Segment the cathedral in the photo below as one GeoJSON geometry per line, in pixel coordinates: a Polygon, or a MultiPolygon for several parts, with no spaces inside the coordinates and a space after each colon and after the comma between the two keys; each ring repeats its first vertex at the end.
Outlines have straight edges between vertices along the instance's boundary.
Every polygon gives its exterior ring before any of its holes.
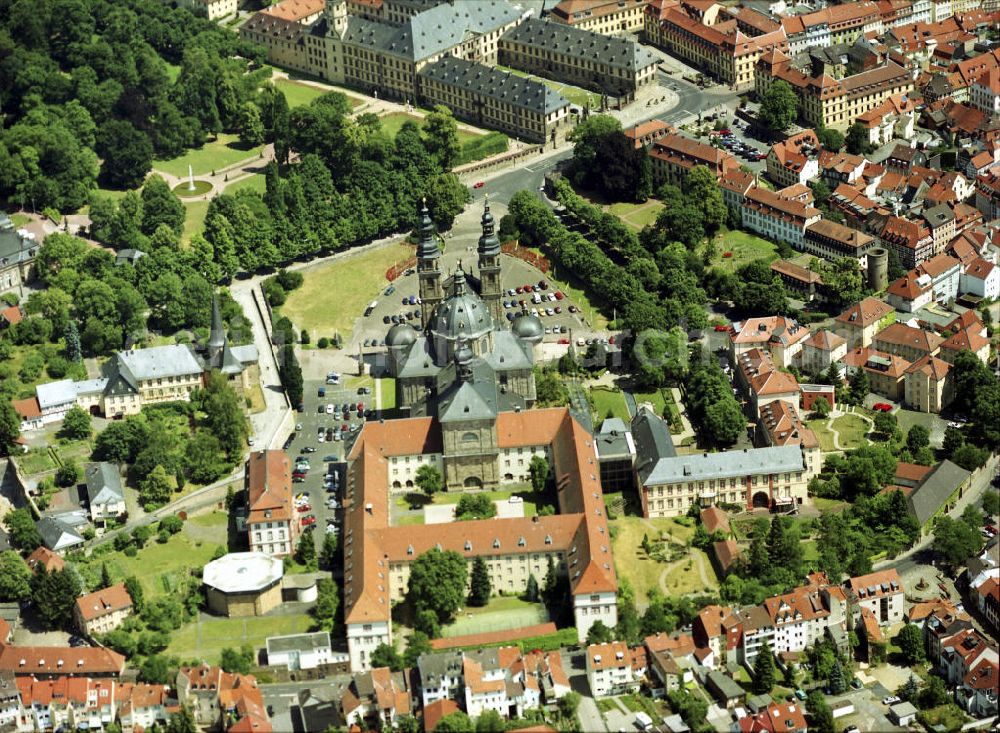
{"type": "Polygon", "coordinates": [[[421,305],[421,331],[404,322],[393,326],[386,335],[389,374],[396,379],[398,405],[408,417],[435,416],[441,425],[444,446],[447,457],[445,476],[448,485],[465,485],[467,477],[476,476],[476,484],[494,485],[501,479],[497,474],[496,420],[498,413],[530,408],[535,402],[534,347],[541,342],[545,330],[538,318],[522,310],[508,325],[502,304],[500,246],[487,200],[482,219],[482,231],[477,250],[477,273],[466,272],[461,262],[447,278],[440,265],[441,253],[433,223],[426,206],[422,207],[417,252],[417,272],[421,305]]]}

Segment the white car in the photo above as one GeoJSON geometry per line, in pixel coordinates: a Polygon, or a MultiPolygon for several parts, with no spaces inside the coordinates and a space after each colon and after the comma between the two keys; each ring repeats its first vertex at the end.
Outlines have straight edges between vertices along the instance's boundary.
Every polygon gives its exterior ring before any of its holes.
{"type": "Polygon", "coordinates": [[[326,534],[339,534],[339,528],[334,525],[328,525],[325,530],[326,534]]]}
{"type": "Polygon", "coordinates": [[[585,340],[582,338],[578,338],[576,341],[576,346],[581,347],[585,345],[585,340]]]}
{"type": "Polygon", "coordinates": [[[554,292],[550,292],[549,294],[548,292],[547,298],[550,302],[554,302],[558,299],[557,298],[554,292]]]}
{"type": "Polygon", "coordinates": [[[892,705],[900,702],[900,698],[897,696],[890,696],[883,699],[883,704],[889,706],[887,705],[892,705]]]}
{"type": "Polygon", "coordinates": [[[327,404],[326,407],[326,413],[329,414],[333,414],[334,410],[334,405],[332,404],[327,404]]]}
{"type": "Polygon", "coordinates": [[[319,433],[317,436],[317,442],[321,443],[325,442],[325,433],[319,433]]]}

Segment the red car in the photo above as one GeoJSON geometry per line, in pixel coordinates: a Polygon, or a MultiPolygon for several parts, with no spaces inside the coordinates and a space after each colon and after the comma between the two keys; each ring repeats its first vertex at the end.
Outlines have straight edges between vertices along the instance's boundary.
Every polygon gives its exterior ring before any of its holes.
{"type": "Polygon", "coordinates": [[[479,189],[483,187],[485,185],[483,181],[477,181],[473,186],[474,189],[479,189]]]}
{"type": "Polygon", "coordinates": [[[300,521],[300,525],[304,527],[314,525],[316,522],[316,517],[313,515],[307,515],[302,517],[300,521]]]}
{"type": "Polygon", "coordinates": [[[558,344],[565,345],[570,344],[569,339],[565,338],[561,338],[558,340],[558,344]]]}
{"type": "Polygon", "coordinates": [[[524,292],[524,288],[522,286],[518,286],[516,289],[516,293],[518,294],[522,294],[524,292]]]}
{"type": "Polygon", "coordinates": [[[304,471],[300,471],[296,470],[292,475],[293,478],[305,478],[306,474],[306,472],[304,471]]]}
{"type": "Polygon", "coordinates": [[[556,291],[554,294],[556,298],[556,300],[563,300],[565,296],[564,295],[561,291],[556,291]]]}
{"type": "Polygon", "coordinates": [[[356,406],[356,410],[359,412],[363,412],[364,408],[364,403],[362,402],[358,402],[356,406]]]}
{"type": "Polygon", "coordinates": [[[608,339],[608,343],[614,345],[616,342],[616,336],[614,335],[610,335],[608,339]]]}
{"type": "Polygon", "coordinates": [[[533,285],[528,284],[523,287],[523,291],[526,293],[530,293],[534,292],[535,289],[533,285]]]}
{"type": "Polygon", "coordinates": [[[872,409],[881,412],[891,412],[892,408],[892,405],[885,403],[875,403],[872,409]]]}
{"type": "Polygon", "coordinates": [[[547,290],[548,288],[548,284],[546,281],[542,280],[541,282],[540,280],[537,287],[542,290],[547,290]]]}
{"type": "Polygon", "coordinates": [[[312,508],[310,504],[306,503],[301,505],[297,507],[297,511],[300,513],[311,511],[312,508]]]}
{"type": "Polygon", "coordinates": [[[729,326],[723,325],[716,325],[713,329],[717,332],[725,332],[729,330],[729,326]]]}

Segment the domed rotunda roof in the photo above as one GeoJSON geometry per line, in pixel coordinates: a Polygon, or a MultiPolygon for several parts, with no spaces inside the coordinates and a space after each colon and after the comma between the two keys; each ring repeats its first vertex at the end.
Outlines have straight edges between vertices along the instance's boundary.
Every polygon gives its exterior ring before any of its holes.
{"type": "Polygon", "coordinates": [[[544,334],[544,326],[538,317],[530,314],[526,311],[522,311],[513,320],[511,326],[512,333],[519,338],[534,343],[540,342],[544,334]]]}
{"type": "Polygon", "coordinates": [[[493,329],[493,320],[486,305],[478,295],[469,289],[464,271],[459,266],[453,277],[452,294],[436,307],[431,322],[431,331],[435,337],[449,341],[456,341],[460,338],[475,340],[493,329]]]}
{"type": "Polygon", "coordinates": [[[416,342],[418,335],[417,331],[408,323],[399,323],[391,327],[387,333],[385,341],[388,348],[401,347],[409,346],[416,342]]]}

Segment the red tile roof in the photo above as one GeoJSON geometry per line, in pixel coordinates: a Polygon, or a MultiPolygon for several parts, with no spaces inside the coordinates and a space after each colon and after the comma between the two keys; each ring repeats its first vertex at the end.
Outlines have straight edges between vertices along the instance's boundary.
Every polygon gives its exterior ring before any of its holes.
{"type": "Polygon", "coordinates": [[[90,621],[106,615],[131,608],[133,604],[132,599],[126,590],[124,584],[120,583],[77,598],[76,603],[78,612],[84,621],[90,621]]]}
{"type": "Polygon", "coordinates": [[[47,647],[0,645],[0,671],[10,671],[18,676],[41,675],[75,675],[118,676],[124,671],[125,657],[109,649],[98,647],[47,647]]]}

